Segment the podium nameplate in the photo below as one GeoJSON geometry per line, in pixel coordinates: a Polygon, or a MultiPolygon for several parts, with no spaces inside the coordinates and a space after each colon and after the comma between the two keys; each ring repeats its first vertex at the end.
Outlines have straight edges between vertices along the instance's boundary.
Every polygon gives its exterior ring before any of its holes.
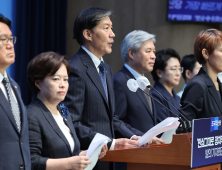
{"type": "Polygon", "coordinates": [[[191,163],[191,168],[208,165],[222,162],[222,127],[221,123],[222,121],[222,117],[216,117],[214,118],[198,119],[194,119],[193,122],[192,138],[191,163]]]}

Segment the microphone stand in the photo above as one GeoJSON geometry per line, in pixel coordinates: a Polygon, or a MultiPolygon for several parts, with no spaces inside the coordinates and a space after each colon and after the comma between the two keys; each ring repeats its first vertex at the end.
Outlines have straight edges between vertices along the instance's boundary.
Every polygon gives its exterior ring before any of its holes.
{"type": "MultiPolygon", "coordinates": [[[[180,113],[186,121],[184,121],[176,114],[161,103],[150,95],[143,90],[140,87],[138,88],[150,97],[157,102],[162,106],[172,113],[177,117],[179,118],[180,125],[178,127],[176,131],[176,134],[187,133],[191,132],[192,130],[191,122],[187,120],[183,114],[181,113],[170,103],[154,88],[153,89],[160,95],[165,99],[163,100],[166,100],[176,111],[180,113]]],[[[151,87],[153,86],[149,85],[148,88],[149,86],[151,87]]]]}

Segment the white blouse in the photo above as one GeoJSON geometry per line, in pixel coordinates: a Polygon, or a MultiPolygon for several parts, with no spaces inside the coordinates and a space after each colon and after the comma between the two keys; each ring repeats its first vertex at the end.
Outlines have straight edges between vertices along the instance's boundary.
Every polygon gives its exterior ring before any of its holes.
{"type": "Polygon", "coordinates": [[[52,115],[57,123],[59,127],[68,141],[70,145],[71,149],[72,152],[74,149],[74,144],[75,146],[74,141],[74,140],[70,132],[70,130],[66,124],[65,124],[62,116],[60,115],[62,114],[56,115],[52,114],[52,115]]]}

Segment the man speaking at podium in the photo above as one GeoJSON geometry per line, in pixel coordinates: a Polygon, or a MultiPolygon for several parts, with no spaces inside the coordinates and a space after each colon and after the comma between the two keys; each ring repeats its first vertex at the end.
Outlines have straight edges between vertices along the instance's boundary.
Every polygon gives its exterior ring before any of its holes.
{"type": "MultiPolygon", "coordinates": [[[[79,50],[69,61],[71,68],[71,72],[69,78],[69,82],[70,86],[65,100],[65,104],[69,109],[75,128],[81,144],[81,149],[87,149],[96,132],[103,134],[113,139],[112,143],[109,145],[111,149],[121,149],[137,147],[139,144],[137,141],[129,139],[130,138],[138,139],[138,137],[133,135],[142,135],[143,133],[135,129],[121,121],[118,118],[114,113],[115,107],[112,72],[111,67],[103,61],[103,55],[111,53],[115,35],[112,30],[112,23],[110,19],[111,11],[98,8],[89,8],[80,13],[75,20],[73,29],[74,37],[80,46],[81,46],[79,50]],[[128,138],[126,139],[114,139],[116,134],[119,137],[128,138]]],[[[94,169],[107,170],[112,169],[113,164],[108,162],[98,162],[94,169]]]]}

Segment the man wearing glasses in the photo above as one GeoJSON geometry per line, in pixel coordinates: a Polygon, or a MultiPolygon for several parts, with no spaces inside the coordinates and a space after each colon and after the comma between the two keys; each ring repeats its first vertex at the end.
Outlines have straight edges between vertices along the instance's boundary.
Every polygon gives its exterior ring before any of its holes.
{"type": "Polygon", "coordinates": [[[20,169],[31,170],[31,162],[29,144],[28,127],[26,110],[22,100],[19,87],[17,83],[6,73],[6,69],[12,64],[13,64],[15,60],[14,45],[16,41],[16,37],[12,36],[12,32],[10,31],[11,25],[11,21],[2,15],[0,15],[0,169],[10,169],[8,170],[20,169]]]}

